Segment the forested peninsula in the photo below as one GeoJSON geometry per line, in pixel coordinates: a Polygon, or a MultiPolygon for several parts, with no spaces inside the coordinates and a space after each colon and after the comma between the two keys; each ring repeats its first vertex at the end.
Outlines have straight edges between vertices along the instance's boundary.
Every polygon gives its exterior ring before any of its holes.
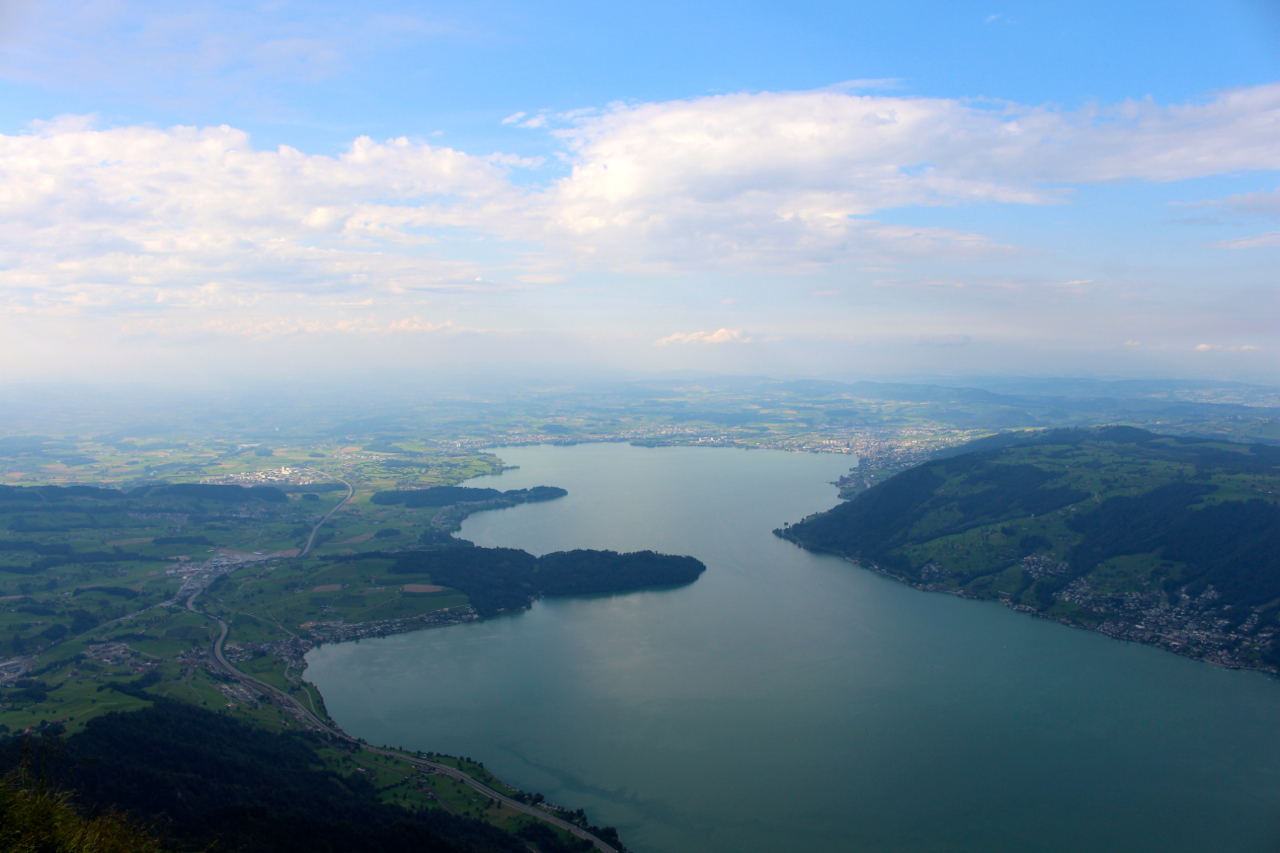
{"type": "Polygon", "coordinates": [[[478,614],[484,616],[527,607],[534,598],[635,591],[648,588],[677,586],[694,582],[705,570],[705,565],[694,557],[667,555],[648,551],[621,553],[608,550],[577,550],[549,553],[539,558],[518,549],[466,547],[443,550],[407,552],[398,556],[390,571],[395,574],[425,575],[431,582],[457,589],[465,593],[478,614]]]}
{"type": "Polygon", "coordinates": [[[540,486],[524,489],[501,491],[495,489],[453,486],[432,487],[375,492],[370,499],[370,503],[379,506],[402,506],[407,509],[440,508],[433,515],[431,525],[434,532],[423,538],[424,543],[447,546],[451,542],[447,535],[458,531],[466,517],[475,512],[513,507],[521,504],[548,501],[567,496],[567,491],[558,487],[540,486]]]}
{"type": "Polygon", "coordinates": [[[810,550],[840,555],[918,588],[1001,602],[1017,610],[1235,668],[1252,668],[1277,673],[1280,661],[1280,447],[1165,436],[1126,426],[1000,434],[955,448],[876,485],[836,507],[775,531],[777,535],[810,550]]]}

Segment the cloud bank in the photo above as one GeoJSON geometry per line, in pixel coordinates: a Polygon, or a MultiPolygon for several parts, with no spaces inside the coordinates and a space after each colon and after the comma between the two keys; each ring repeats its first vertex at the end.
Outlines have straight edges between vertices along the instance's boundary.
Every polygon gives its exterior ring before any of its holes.
{"type": "Polygon", "coordinates": [[[655,345],[663,346],[673,344],[714,344],[737,343],[749,343],[754,340],[741,329],[720,328],[714,331],[698,331],[687,333],[675,333],[655,341],[655,345]]]}
{"type": "Polygon", "coordinates": [[[1171,181],[1241,170],[1280,169],[1280,84],[1225,92],[1205,104],[1164,106],[1141,100],[1071,112],[1005,103],[854,95],[830,91],[731,95],[665,103],[618,106],[557,132],[572,152],[573,172],[548,194],[551,235],[582,252],[668,267],[706,263],[758,266],[789,266],[925,255],[946,258],[990,257],[1010,251],[980,236],[932,228],[889,227],[866,218],[880,211],[921,206],[991,203],[1048,204],[1069,200],[1071,186],[1132,180],[1171,181]]]}
{"type": "MultiPolygon", "coordinates": [[[[568,272],[806,271],[842,264],[926,259],[962,262],[1005,259],[1021,251],[982,234],[882,222],[877,214],[932,206],[1070,204],[1073,186],[1130,181],[1166,182],[1248,170],[1280,170],[1280,83],[1223,92],[1202,103],[1167,106],[1143,100],[1066,112],[1047,106],[853,94],[846,90],[742,94],[615,107],[562,120],[553,132],[562,144],[568,173],[533,186],[511,174],[540,164],[505,155],[480,156],[403,138],[379,142],[361,137],[339,156],[310,155],[295,149],[258,150],[244,133],[231,127],[97,128],[88,117],[36,123],[28,133],[0,137],[0,307],[8,311],[251,308],[277,298],[343,294],[391,296],[422,291],[490,287],[496,281],[552,283],[568,272]],[[481,261],[472,249],[478,240],[498,247],[481,261]]],[[[1225,200],[1223,208],[1270,211],[1274,193],[1225,200]]],[[[1270,234],[1222,244],[1236,248],[1275,245],[1270,234]]]]}

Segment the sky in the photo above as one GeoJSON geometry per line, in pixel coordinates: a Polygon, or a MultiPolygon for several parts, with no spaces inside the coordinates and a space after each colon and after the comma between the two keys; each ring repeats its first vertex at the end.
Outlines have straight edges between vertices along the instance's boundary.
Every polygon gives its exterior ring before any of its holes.
{"type": "Polygon", "coordinates": [[[704,370],[789,377],[961,374],[1215,378],[1280,385],[1280,3],[1270,0],[1199,2],[593,2],[133,2],[129,0],[0,0],[0,380],[179,381],[212,377],[313,377],[376,370],[704,370]]]}

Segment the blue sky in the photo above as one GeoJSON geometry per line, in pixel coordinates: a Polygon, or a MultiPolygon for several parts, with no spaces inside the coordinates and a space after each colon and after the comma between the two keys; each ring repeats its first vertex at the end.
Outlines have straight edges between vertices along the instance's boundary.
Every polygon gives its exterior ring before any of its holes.
{"type": "Polygon", "coordinates": [[[750,3],[156,3],[56,1],[6,4],[0,18],[0,167],[6,176],[8,237],[0,237],[0,321],[14,378],[254,371],[289,375],[342,364],[452,366],[524,360],[638,370],[688,368],[798,375],[982,372],[1111,376],[1202,376],[1279,382],[1276,332],[1280,202],[1280,7],[1275,2],[778,4],[750,3]]]}

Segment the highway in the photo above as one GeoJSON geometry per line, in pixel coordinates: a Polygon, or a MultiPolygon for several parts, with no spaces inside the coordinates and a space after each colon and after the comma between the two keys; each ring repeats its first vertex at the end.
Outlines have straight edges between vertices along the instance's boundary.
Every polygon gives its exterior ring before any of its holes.
{"type": "Polygon", "coordinates": [[[186,604],[188,610],[216,621],[220,632],[211,649],[217,664],[232,677],[240,681],[249,683],[273,696],[296,711],[299,717],[319,730],[364,750],[405,760],[416,766],[429,769],[464,783],[482,795],[496,800],[516,810],[551,824],[593,844],[602,853],[619,853],[612,846],[585,830],[542,809],[522,803],[494,790],[469,774],[447,765],[389,750],[373,747],[363,743],[323,720],[288,693],[239,670],[224,658],[223,646],[229,631],[227,623],[217,616],[196,608],[195,600],[204,589],[199,589],[189,597],[186,604]]]}
{"type": "Polygon", "coordinates": [[[346,486],[348,490],[346,497],[330,510],[315,526],[312,530],[305,546],[297,557],[301,558],[308,556],[314,545],[318,533],[323,525],[343,506],[352,499],[354,492],[353,486],[348,482],[338,477],[312,469],[308,469],[314,473],[334,479],[346,486]]]}
{"type": "Polygon", "coordinates": [[[490,797],[514,809],[533,816],[567,831],[576,837],[592,842],[596,848],[604,853],[617,853],[616,849],[597,837],[575,825],[554,816],[545,811],[510,798],[488,787],[473,777],[450,766],[388,750],[362,745],[365,750],[402,759],[420,767],[429,768],[466,784],[484,796],[490,797]]]}

